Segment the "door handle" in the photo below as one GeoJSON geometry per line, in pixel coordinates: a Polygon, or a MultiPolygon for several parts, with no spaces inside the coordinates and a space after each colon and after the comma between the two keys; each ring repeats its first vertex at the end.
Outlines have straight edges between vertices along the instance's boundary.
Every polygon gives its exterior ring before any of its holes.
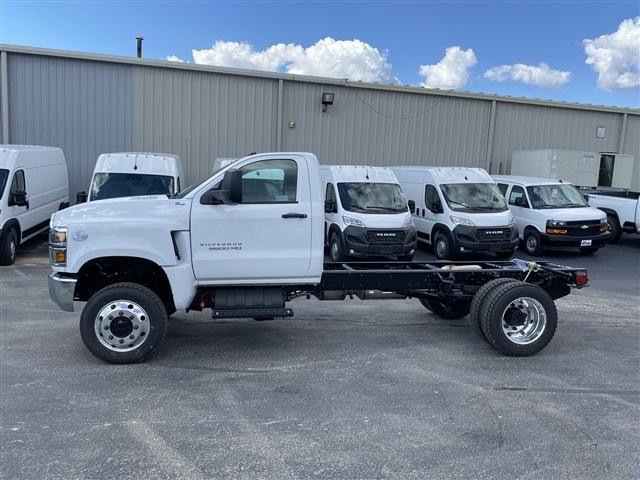
{"type": "Polygon", "coordinates": [[[286,219],[291,218],[300,218],[302,219],[307,218],[307,214],[301,213],[284,213],[286,214],[282,214],[282,218],[286,219]]]}

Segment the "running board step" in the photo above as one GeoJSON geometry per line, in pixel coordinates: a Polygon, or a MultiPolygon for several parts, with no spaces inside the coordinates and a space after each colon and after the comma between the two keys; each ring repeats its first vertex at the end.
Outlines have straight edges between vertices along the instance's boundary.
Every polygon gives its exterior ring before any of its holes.
{"type": "Polygon", "coordinates": [[[235,308],[233,309],[217,309],[212,311],[212,318],[254,318],[258,319],[276,317],[290,317],[294,315],[293,310],[289,308],[235,308]]]}

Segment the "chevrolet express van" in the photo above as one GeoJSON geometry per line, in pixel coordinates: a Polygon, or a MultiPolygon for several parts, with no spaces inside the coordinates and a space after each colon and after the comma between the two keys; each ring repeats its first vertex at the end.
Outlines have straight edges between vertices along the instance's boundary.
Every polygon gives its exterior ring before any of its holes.
{"type": "Polygon", "coordinates": [[[321,166],[320,171],[325,197],[325,241],[333,262],[343,261],[347,257],[394,256],[403,261],[412,261],[417,243],[416,231],[405,197],[393,172],[387,168],[363,166],[337,166],[321,166]]]}
{"type": "Polygon", "coordinates": [[[48,229],[51,215],[69,205],[69,195],[67,166],[63,152],[60,148],[43,146],[13,145],[0,145],[0,265],[10,265],[14,263],[19,245],[36,235],[48,229]]]}
{"type": "Polygon", "coordinates": [[[493,180],[485,170],[478,168],[448,167],[392,167],[407,198],[415,206],[413,217],[417,232],[418,240],[432,246],[436,257],[440,259],[451,259],[462,253],[493,253],[501,259],[511,258],[518,244],[518,232],[512,215],[503,196],[493,180]]]}

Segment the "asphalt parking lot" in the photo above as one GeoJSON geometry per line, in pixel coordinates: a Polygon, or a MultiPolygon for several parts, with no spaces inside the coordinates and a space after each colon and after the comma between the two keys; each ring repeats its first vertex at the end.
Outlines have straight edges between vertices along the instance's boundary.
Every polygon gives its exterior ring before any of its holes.
{"type": "MultiPolygon", "coordinates": [[[[268,322],[211,320],[207,313],[177,314],[171,319],[169,335],[160,354],[147,364],[116,366],[100,362],[85,349],[78,332],[79,313],[63,313],[48,300],[46,250],[40,241],[25,246],[16,266],[0,269],[0,362],[2,479],[240,478],[398,478],[636,479],[640,466],[640,238],[625,236],[618,245],[609,246],[589,258],[569,252],[549,255],[554,262],[588,267],[592,285],[558,301],[559,323],[557,334],[546,350],[531,358],[500,357],[462,321],[442,321],[414,301],[325,302],[298,300],[292,304],[296,317],[268,322]]],[[[423,251],[419,258],[433,258],[423,251]]]]}

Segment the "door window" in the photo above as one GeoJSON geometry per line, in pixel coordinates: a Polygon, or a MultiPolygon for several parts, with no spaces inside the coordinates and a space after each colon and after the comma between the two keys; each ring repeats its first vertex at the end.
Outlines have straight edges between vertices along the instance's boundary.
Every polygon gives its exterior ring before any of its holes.
{"type": "Polygon", "coordinates": [[[331,183],[327,183],[326,194],[326,202],[330,203],[334,203],[336,202],[336,198],[335,189],[331,183]]]}
{"type": "Polygon", "coordinates": [[[295,203],[297,190],[297,163],[292,160],[263,160],[242,167],[242,203],[295,203]]]}
{"type": "Polygon", "coordinates": [[[507,184],[499,183],[497,185],[500,191],[505,198],[506,198],[507,190],[508,190],[508,186],[507,184]]]}
{"type": "Polygon", "coordinates": [[[526,208],[530,208],[525,194],[524,188],[516,185],[514,185],[509,196],[509,202],[508,200],[509,205],[517,206],[526,208]]]}
{"type": "Polygon", "coordinates": [[[440,198],[436,188],[432,185],[426,185],[425,190],[425,203],[426,209],[431,211],[433,202],[436,201],[440,201],[440,198]]]}
{"type": "Polygon", "coordinates": [[[14,175],[10,188],[10,193],[13,194],[19,191],[26,191],[25,178],[23,170],[17,170],[14,175]]]}

